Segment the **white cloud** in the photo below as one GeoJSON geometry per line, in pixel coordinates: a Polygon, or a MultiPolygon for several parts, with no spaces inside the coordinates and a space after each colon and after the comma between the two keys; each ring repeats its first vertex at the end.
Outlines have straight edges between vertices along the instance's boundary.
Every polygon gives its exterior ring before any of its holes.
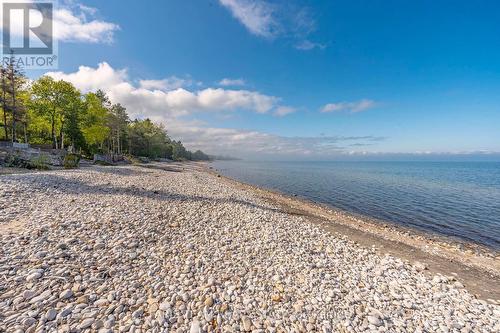
{"type": "Polygon", "coordinates": [[[228,9],[229,9],[233,16],[237,19],[253,34],[262,37],[271,38],[277,35],[279,28],[278,22],[276,20],[273,6],[266,2],[261,0],[219,0],[222,5],[228,9]]]}
{"type": "Polygon", "coordinates": [[[361,112],[376,107],[376,102],[368,99],[364,99],[359,101],[353,102],[345,102],[333,103],[327,104],[321,108],[321,112],[325,113],[334,112],[340,112],[345,111],[355,113],[361,112]]]}
{"type": "Polygon", "coordinates": [[[295,48],[301,50],[311,50],[317,48],[322,50],[326,48],[326,45],[324,44],[312,42],[312,41],[305,39],[295,44],[295,48]]]}
{"type": "Polygon", "coordinates": [[[96,68],[80,66],[77,72],[72,73],[54,72],[46,73],[56,79],[62,79],[73,83],[76,87],[85,92],[94,91],[98,89],[104,90],[114,102],[118,102],[124,105],[133,116],[143,116],[162,115],[168,118],[176,117],[202,111],[233,111],[239,109],[243,109],[265,114],[278,106],[279,98],[262,94],[258,92],[245,90],[230,90],[219,88],[209,88],[197,91],[191,91],[181,88],[165,91],[158,88],[163,83],[153,80],[142,80],[138,87],[134,86],[129,79],[126,70],[116,70],[104,61],[96,68]]]}
{"type": "Polygon", "coordinates": [[[268,0],[219,0],[220,4],[229,10],[232,14],[251,34],[268,39],[272,39],[278,37],[282,37],[292,41],[296,49],[301,50],[310,50],[315,48],[324,49],[327,44],[315,43],[310,41],[307,37],[317,29],[317,24],[308,7],[301,7],[296,5],[291,2],[272,2],[268,0]]]}
{"type": "Polygon", "coordinates": [[[62,72],[50,72],[46,74],[58,80],[62,79],[72,83],[81,90],[85,92],[94,91],[98,89],[101,89],[106,91],[122,84],[128,79],[127,71],[123,69],[121,70],[114,70],[108,63],[104,62],[99,64],[97,68],[95,68],[84,66],[80,66],[77,72],[67,74],[62,72]]]}
{"type": "Polygon", "coordinates": [[[261,94],[256,92],[244,90],[226,90],[219,88],[215,89],[209,88],[201,91],[197,93],[199,105],[207,109],[218,109],[229,110],[241,108],[248,109],[261,113],[265,113],[274,108],[279,99],[275,97],[261,94]]]}
{"type": "Polygon", "coordinates": [[[98,10],[87,7],[77,7],[80,8],[80,12],[76,12],[74,8],[63,8],[55,10],[54,15],[54,35],[59,41],[74,42],[103,43],[112,43],[114,36],[114,34],[120,27],[116,24],[93,18],[98,10]]]}
{"type": "Polygon", "coordinates": [[[161,90],[165,91],[178,89],[184,87],[190,87],[193,83],[192,79],[187,79],[179,78],[175,76],[170,77],[165,79],[159,80],[140,80],[139,83],[141,88],[155,90],[161,90]]]}
{"type": "Polygon", "coordinates": [[[170,126],[170,133],[174,136],[179,138],[190,147],[195,147],[210,153],[217,154],[225,154],[238,157],[248,158],[265,157],[269,158],[298,157],[317,157],[326,158],[332,156],[343,155],[352,152],[352,147],[348,147],[350,142],[367,142],[369,143],[381,141],[385,138],[371,137],[372,136],[354,137],[323,136],[313,137],[291,137],[281,136],[255,131],[226,128],[222,128],[202,127],[198,125],[180,124],[176,126],[170,126]]]}
{"type": "Polygon", "coordinates": [[[276,108],[276,110],[274,114],[277,116],[285,116],[292,113],[296,112],[296,109],[292,107],[284,106],[280,106],[276,108]]]}
{"type": "Polygon", "coordinates": [[[220,86],[243,86],[246,84],[245,80],[241,79],[235,79],[223,78],[219,83],[220,86]]]}
{"type": "Polygon", "coordinates": [[[125,69],[115,69],[104,61],[95,68],[84,66],[79,67],[78,71],[71,73],[56,72],[46,73],[51,77],[68,81],[84,92],[101,89],[107,93],[112,102],[124,105],[132,118],[148,118],[164,124],[172,137],[180,140],[190,149],[200,149],[212,154],[226,154],[241,157],[254,157],[266,155],[270,157],[286,156],[290,157],[299,156],[324,157],[342,154],[352,150],[352,143],[375,143],[382,139],[368,136],[362,137],[341,137],[329,136],[307,137],[286,137],[250,130],[210,127],[195,117],[201,112],[230,112],[241,108],[258,113],[270,113],[283,116],[296,110],[292,107],[279,105],[280,98],[246,90],[230,90],[219,88],[208,88],[196,91],[192,91],[182,88],[166,91],[154,87],[153,80],[149,80],[150,90],[144,84],[134,85],[130,79],[125,69]]]}
{"type": "MultiPolygon", "coordinates": [[[[69,42],[102,43],[112,43],[115,32],[120,29],[117,24],[105,21],[97,18],[98,10],[94,8],[75,3],[74,1],[62,1],[59,7],[55,7],[53,14],[53,35],[58,41],[69,42]]],[[[11,31],[15,36],[17,32],[21,33],[23,29],[21,20],[16,20],[11,23],[11,31]]],[[[8,2],[22,2],[20,1],[8,1],[2,0],[1,3],[8,2]]],[[[22,1],[23,2],[30,2],[30,0],[22,1]]]]}

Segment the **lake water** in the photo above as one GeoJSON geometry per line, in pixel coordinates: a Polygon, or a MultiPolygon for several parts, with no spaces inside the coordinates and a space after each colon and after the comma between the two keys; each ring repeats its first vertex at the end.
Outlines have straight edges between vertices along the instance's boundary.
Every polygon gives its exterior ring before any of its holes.
{"type": "Polygon", "coordinates": [[[304,198],[355,213],[440,235],[448,236],[488,246],[496,250],[500,250],[500,163],[494,162],[279,162],[217,161],[212,164],[221,174],[244,182],[304,198]]]}

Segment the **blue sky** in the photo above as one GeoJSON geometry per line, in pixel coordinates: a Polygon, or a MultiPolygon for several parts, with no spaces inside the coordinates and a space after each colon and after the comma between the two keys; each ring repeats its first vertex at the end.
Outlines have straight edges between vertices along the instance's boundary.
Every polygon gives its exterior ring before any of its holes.
{"type": "Polygon", "coordinates": [[[123,103],[134,117],[150,117],[165,124],[172,136],[180,138],[191,148],[201,148],[211,153],[258,157],[327,159],[353,155],[381,155],[392,153],[455,153],[500,152],[500,1],[327,1],[209,0],[129,1],[109,0],[104,1],[63,1],[60,8],[66,10],[78,20],[64,26],[59,45],[59,69],[50,75],[71,81],[83,90],[105,89],[114,101],[123,103]]]}

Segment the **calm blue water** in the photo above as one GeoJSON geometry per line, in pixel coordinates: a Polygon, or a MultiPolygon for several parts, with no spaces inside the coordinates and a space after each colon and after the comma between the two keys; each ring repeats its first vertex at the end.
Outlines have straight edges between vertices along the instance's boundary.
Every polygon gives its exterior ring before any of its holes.
{"type": "Polygon", "coordinates": [[[237,161],[216,161],[213,165],[221,174],[251,184],[298,196],[348,211],[437,234],[454,237],[488,246],[495,249],[500,249],[500,163],[494,162],[259,162],[237,161]]]}

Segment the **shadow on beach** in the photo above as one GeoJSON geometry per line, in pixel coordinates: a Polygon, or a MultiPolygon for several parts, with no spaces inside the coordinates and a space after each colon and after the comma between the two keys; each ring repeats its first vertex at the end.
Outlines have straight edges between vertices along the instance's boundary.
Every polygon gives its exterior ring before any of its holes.
{"type": "MultiPolygon", "coordinates": [[[[170,192],[158,189],[147,189],[142,187],[132,186],[123,187],[114,185],[109,181],[103,184],[91,185],[73,177],[69,178],[51,173],[47,173],[42,175],[38,174],[26,175],[18,179],[18,181],[27,182],[30,186],[38,188],[45,191],[48,188],[58,189],[64,191],[65,193],[79,195],[83,194],[104,195],[108,194],[115,195],[123,195],[158,200],[166,202],[204,202],[210,204],[217,204],[232,203],[246,206],[251,208],[260,209],[273,212],[283,212],[281,209],[273,208],[260,205],[244,200],[233,198],[217,198],[198,195],[190,195],[170,192]]],[[[119,176],[137,176],[149,173],[145,170],[124,168],[104,167],[95,167],[93,171],[119,176]]],[[[162,168],[158,168],[168,172],[183,172],[178,170],[174,171],[166,170],[162,168]]]]}

